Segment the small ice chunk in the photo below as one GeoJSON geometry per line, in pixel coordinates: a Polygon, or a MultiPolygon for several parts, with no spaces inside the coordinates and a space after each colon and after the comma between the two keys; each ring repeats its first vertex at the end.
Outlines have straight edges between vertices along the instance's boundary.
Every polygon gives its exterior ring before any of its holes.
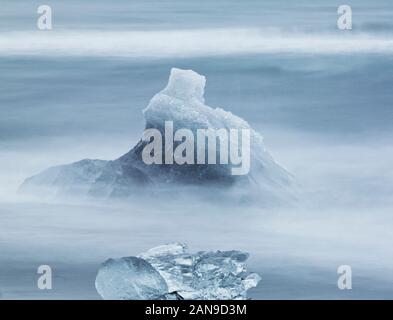
{"type": "Polygon", "coordinates": [[[168,289],[164,279],[151,264],[141,258],[133,257],[125,257],[118,259],[109,259],[102,264],[98,272],[95,283],[96,289],[103,299],[116,300],[142,300],[161,299],[161,297],[168,293],[168,289]]]}
{"type": "Polygon", "coordinates": [[[261,278],[258,274],[254,273],[249,274],[244,280],[244,284],[246,289],[247,290],[251,288],[256,287],[258,283],[261,279],[261,278]]]}
{"type": "Polygon", "coordinates": [[[184,244],[174,243],[171,244],[158,246],[151,249],[142,254],[141,253],[141,257],[145,257],[143,256],[150,257],[161,256],[167,254],[171,254],[173,255],[185,253],[186,247],[184,244]]]}

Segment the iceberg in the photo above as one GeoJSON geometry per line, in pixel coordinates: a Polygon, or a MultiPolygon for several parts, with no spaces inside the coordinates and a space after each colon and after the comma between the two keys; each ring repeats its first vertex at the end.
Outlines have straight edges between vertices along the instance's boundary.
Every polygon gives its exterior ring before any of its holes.
{"type": "Polygon", "coordinates": [[[152,248],[136,257],[128,257],[115,260],[110,258],[100,267],[96,281],[96,289],[104,299],[151,299],[174,300],[184,299],[211,300],[240,300],[247,299],[247,290],[257,286],[261,278],[258,274],[246,272],[245,262],[248,257],[248,253],[234,250],[228,251],[201,251],[194,254],[186,252],[186,245],[178,243],[173,243],[152,248]]]}
{"type": "MultiPolygon", "coordinates": [[[[87,159],[70,164],[50,168],[36,175],[25,180],[19,191],[26,193],[36,193],[56,196],[67,195],[82,195],[105,198],[118,197],[126,197],[152,190],[164,190],[181,186],[182,191],[187,186],[206,186],[217,187],[250,197],[254,195],[258,198],[277,199],[281,200],[290,197],[293,178],[291,174],[274,160],[264,146],[263,137],[244,120],[233,114],[220,108],[213,108],[205,104],[204,91],[206,81],[205,77],[191,70],[184,70],[172,68],[167,86],[153,97],[143,112],[146,123],[146,129],[156,129],[165,137],[165,123],[169,121],[173,123],[173,130],[185,128],[195,133],[199,129],[216,130],[220,129],[233,130],[250,130],[250,167],[247,175],[231,175],[232,164],[152,164],[146,164],[142,158],[142,153],[148,142],[142,138],[130,151],[117,159],[109,161],[87,159]]],[[[220,147],[217,152],[221,151],[220,147]]]]}

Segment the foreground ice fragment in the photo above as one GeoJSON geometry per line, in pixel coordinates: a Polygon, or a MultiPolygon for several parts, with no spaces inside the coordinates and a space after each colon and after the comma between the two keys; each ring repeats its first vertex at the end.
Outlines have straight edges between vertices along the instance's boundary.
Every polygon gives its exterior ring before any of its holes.
{"type": "Polygon", "coordinates": [[[235,250],[227,251],[217,251],[211,252],[201,251],[194,254],[187,253],[185,244],[173,243],[167,245],[161,246],[151,249],[139,256],[149,262],[152,266],[158,270],[167,283],[169,291],[174,291],[181,295],[184,299],[201,299],[205,300],[218,299],[246,299],[246,293],[249,288],[256,287],[261,278],[255,273],[248,273],[245,266],[245,262],[249,256],[248,253],[235,250]]]}
{"type": "Polygon", "coordinates": [[[173,243],[152,248],[138,257],[130,257],[118,259],[109,259],[101,267],[96,278],[96,289],[104,299],[152,299],[169,300],[192,299],[210,300],[215,299],[225,300],[232,299],[246,299],[247,290],[257,285],[261,278],[255,273],[248,273],[244,266],[249,254],[239,251],[219,251],[209,252],[201,251],[194,254],[187,253],[185,244],[173,243]]]}
{"type": "Polygon", "coordinates": [[[135,257],[124,257],[126,258],[114,259],[109,259],[102,264],[98,272],[95,283],[97,291],[104,299],[113,300],[142,300],[159,299],[168,292],[166,282],[158,272],[145,260],[135,257]]]}

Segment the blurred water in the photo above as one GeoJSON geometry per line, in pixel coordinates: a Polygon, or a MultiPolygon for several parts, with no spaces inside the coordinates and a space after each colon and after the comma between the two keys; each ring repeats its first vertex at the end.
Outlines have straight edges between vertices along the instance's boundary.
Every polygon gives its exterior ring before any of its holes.
{"type": "MultiPolygon", "coordinates": [[[[154,0],[139,1],[135,0],[121,0],[114,2],[106,0],[97,0],[93,2],[86,0],[52,0],[44,2],[52,7],[57,28],[64,30],[153,30],[199,28],[245,27],[273,28],[294,31],[319,32],[329,32],[336,31],[337,11],[339,3],[321,0],[300,0],[295,2],[284,0],[267,0],[263,1],[253,0],[238,1],[234,0],[220,0],[214,1],[204,0],[198,1],[168,0],[164,1],[154,0]]],[[[393,9],[391,1],[383,0],[376,2],[368,0],[353,0],[350,4],[357,19],[353,19],[355,32],[392,33],[392,22],[391,18],[393,9]]],[[[10,0],[3,0],[0,15],[0,31],[32,30],[36,25],[36,8],[44,3],[37,0],[21,0],[17,2],[10,0]]]]}
{"type": "Polygon", "coordinates": [[[186,241],[192,251],[208,249],[239,249],[251,252],[250,268],[262,274],[263,280],[251,297],[260,298],[392,298],[391,217],[393,185],[392,106],[393,62],[392,51],[373,48],[374,38],[383,43],[391,43],[393,7],[390,1],[353,1],[354,30],[344,35],[336,29],[337,4],[324,1],[263,1],[116,1],[48,1],[54,11],[54,36],[61,42],[64,31],[80,35],[87,48],[107,43],[105,36],[89,44],[90,32],[106,32],[121,39],[122,32],[147,31],[149,39],[155,39],[157,31],[190,30],[260,30],[272,41],[278,41],[273,49],[251,52],[254,38],[243,53],[234,53],[230,40],[220,56],[214,54],[214,37],[210,39],[211,50],[195,56],[192,51],[185,51],[181,40],[168,55],[160,56],[159,49],[162,44],[138,52],[155,51],[153,56],[127,54],[118,56],[115,48],[109,48],[106,54],[82,54],[76,49],[68,54],[32,50],[30,34],[42,35],[35,30],[37,1],[19,1],[3,0],[0,15],[0,294],[2,298],[97,298],[92,284],[98,264],[110,256],[133,255],[167,241],[186,241]],[[189,68],[207,76],[206,101],[208,105],[224,108],[244,118],[265,135],[267,145],[277,160],[294,173],[308,197],[298,208],[283,209],[279,212],[252,208],[207,207],[181,202],[165,209],[161,203],[149,206],[100,204],[88,205],[33,203],[17,198],[15,191],[24,178],[53,165],[89,158],[113,159],[128,151],[139,138],[144,126],[142,110],[153,95],[165,86],[171,67],[189,68]],[[348,52],[313,51],[313,42],[299,42],[299,46],[307,49],[300,52],[293,46],[283,53],[281,36],[303,40],[310,36],[342,46],[347,37],[368,48],[362,52],[350,46],[348,52]],[[55,291],[43,294],[35,288],[36,266],[47,263],[55,268],[55,291]],[[341,293],[336,287],[338,264],[352,264],[354,271],[354,291],[341,293]],[[13,38],[20,54],[7,51],[13,38]]]}

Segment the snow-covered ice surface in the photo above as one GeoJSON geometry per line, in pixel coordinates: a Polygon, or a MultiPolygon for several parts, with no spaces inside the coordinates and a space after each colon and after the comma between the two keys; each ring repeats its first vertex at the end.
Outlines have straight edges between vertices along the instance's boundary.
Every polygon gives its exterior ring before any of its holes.
{"type": "MultiPolygon", "coordinates": [[[[164,125],[165,121],[172,121],[174,130],[183,129],[189,129],[196,135],[196,129],[239,129],[245,129],[250,130],[251,140],[250,171],[245,175],[236,176],[231,173],[232,164],[176,164],[146,165],[142,159],[142,150],[148,142],[142,140],[130,151],[114,161],[93,160],[87,159],[70,164],[50,168],[35,176],[26,179],[20,188],[20,192],[48,196],[86,195],[104,198],[111,197],[125,197],[140,194],[145,187],[150,191],[161,193],[169,188],[179,187],[177,192],[184,190],[184,186],[216,186],[219,191],[228,191],[229,196],[261,201],[270,204],[292,200],[294,193],[293,179],[290,173],[275,161],[265,148],[262,136],[256,131],[252,129],[246,121],[220,108],[212,108],[204,104],[205,77],[191,70],[184,70],[172,68],[166,88],[154,96],[147,107],[143,111],[146,122],[146,129],[158,129],[165,138],[164,125]]],[[[208,153],[208,144],[204,153],[208,153]]]]}
{"type": "Polygon", "coordinates": [[[234,250],[228,251],[213,251],[209,252],[203,251],[192,254],[186,252],[186,245],[178,243],[171,243],[153,248],[143,253],[138,257],[126,257],[118,259],[110,259],[104,262],[100,268],[95,282],[98,293],[105,299],[139,300],[144,299],[179,299],[217,300],[247,299],[247,289],[256,287],[261,278],[258,274],[246,272],[245,261],[249,255],[244,252],[234,250]]]}

